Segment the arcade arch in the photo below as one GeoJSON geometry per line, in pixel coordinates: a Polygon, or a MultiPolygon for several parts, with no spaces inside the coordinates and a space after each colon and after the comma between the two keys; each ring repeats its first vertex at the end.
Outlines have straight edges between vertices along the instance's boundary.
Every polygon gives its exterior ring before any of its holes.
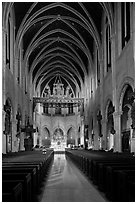
{"type": "Polygon", "coordinates": [[[22,116],[21,109],[19,105],[18,106],[16,117],[16,123],[17,131],[16,138],[17,136],[18,147],[17,147],[19,151],[21,148],[21,130],[22,116]]]}
{"type": "Polygon", "coordinates": [[[9,152],[13,151],[12,150],[12,113],[13,111],[11,102],[10,98],[7,98],[6,102],[4,106],[5,116],[5,128],[4,133],[6,137],[4,138],[6,139],[5,143],[6,147],[6,153],[9,152]]]}
{"type": "Polygon", "coordinates": [[[124,90],[123,95],[123,97],[121,97],[121,107],[120,107],[122,111],[121,118],[121,136],[122,152],[130,152],[131,148],[131,143],[132,139],[134,136],[133,132],[134,132],[133,124],[134,116],[133,112],[134,104],[134,93],[132,87],[128,84],[126,84],[123,89],[124,90]]]}
{"type": "Polygon", "coordinates": [[[70,127],[67,132],[67,146],[70,145],[76,145],[75,138],[75,129],[72,127],[70,127]]]}
{"type": "Polygon", "coordinates": [[[114,136],[115,132],[114,127],[114,117],[113,119],[114,108],[113,104],[111,100],[108,100],[107,106],[106,109],[106,122],[107,120],[106,129],[106,138],[107,136],[106,141],[106,149],[109,150],[113,149],[114,147],[114,136]]]}
{"type": "Polygon", "coordinates": [[[51,137],[49,129],[46,127],[43,128],[43,129],[41,141],[42,146],[44,146],[48,148],[51,146],[51,137]]]}

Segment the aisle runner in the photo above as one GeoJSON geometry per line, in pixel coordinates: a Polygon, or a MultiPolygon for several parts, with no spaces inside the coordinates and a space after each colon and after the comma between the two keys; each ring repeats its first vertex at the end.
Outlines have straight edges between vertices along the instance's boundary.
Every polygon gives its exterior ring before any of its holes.
{"type": "Polygon", "coordinates": [[[77,167],[75,167],[73,163],[69,160],[69,158],[66,159],[65,154],[55,154],[54,157],[54,162],[46,182],[43,190],[43,194],[40,199],[39,201],[42,202],[106,202],[106,201],[103,197],[80,171],[77,167]]]}

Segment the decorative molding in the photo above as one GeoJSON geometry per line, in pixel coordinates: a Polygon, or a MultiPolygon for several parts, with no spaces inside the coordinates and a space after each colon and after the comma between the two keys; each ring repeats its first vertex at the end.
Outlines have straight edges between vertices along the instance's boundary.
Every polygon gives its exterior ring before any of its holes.
{"type": "Polygon", "coordinates": [[[47,98],[41,97],[34,97],[33,100],[34,103],[42,103],[48,106],[48,107],[50,106],[54,108],[59,106],[57,105],[60,104],[61,106],[62,109],[62,105],[64,107],[66,107],[66,104],[68,108],[69,104],[73,104],[73,107],[82,106],[82,105],[84,102],[84,98],[67,98],[63,97],[61,98],[55,97],[49,96],[51,97],[45,97],[47,98]]]}

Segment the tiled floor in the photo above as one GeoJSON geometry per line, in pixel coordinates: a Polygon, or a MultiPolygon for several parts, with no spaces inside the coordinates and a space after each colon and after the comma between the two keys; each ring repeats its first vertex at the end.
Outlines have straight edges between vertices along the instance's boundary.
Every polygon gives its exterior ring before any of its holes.
{"type": "Polygon", "coordinates": [[[54,161],[48,177],[43,186],[42,193],[39,197],[39,202],[105,202],[107,201],[104,197],[92,184],[82,173],[70,160],[69,158],[64,155],[66,154],[55,154],[54,157],[54,161]]]}

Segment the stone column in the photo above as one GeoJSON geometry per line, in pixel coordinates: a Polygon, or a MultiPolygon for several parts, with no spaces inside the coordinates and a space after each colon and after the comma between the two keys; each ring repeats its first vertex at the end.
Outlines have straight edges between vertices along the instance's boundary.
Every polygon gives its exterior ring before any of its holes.
{"type": "Polygon", "coordinates": [[[80,144],[84,146],[84,127],[83,118],[81,122],[80,136],[80,144]]]}
{"type": "Polygon", "coordinates": [[[66,148],[67,146],[67,136],[65,132],[64,134],[64,144],[66,148]]]}
{"type": "Polygon", "coordinates": [[[64,108],[66,109],[66,116],[68,113],[68,107],[64,108]]]}
{"type": "Polygon", "coordinates": [[[105,117],[102,121],[102,135],[103,133],[102,142],[102,148],[105,149],[107,148],[107,134],[106,136],[107,130],[107,120],[105,117]]]}
{"type": "Polygon", "coordinates": [[[100,150],[102,147],[102,118],[101,111],[99,111],[97,115],[97,126],[99,127],[97,127],[99,131],[98,134],[99,148],[100,150]]]}
{"type": "MultiPolygon", "coordinates": [[[[33,113],[33,127],[36,129],[36,125],[37,119],[37,117],[36,119],[37,115],[36,108],[33,113]]],[[[37,143],[37,133],[38,135],[37,131],[37,129],[36,132],[33,133],[33,144],[34,148],[37,143]]]]}
{"type": "MultiPolygon", "coordinates": [[[[2,153],[5,154],[6,154],[6,136],[3,132],[2,137],[2,153]]],[[[2,110],[2,130],[5,131],[5,114],[6,114],[4,110],[2,110]]]]}
{"type": "Polygon", "coordinates": [[[75,145],[78,146],[78,139],[79,138],[75,137],[75,145]]]}
{"type": "Polygon", "coordinates": [[[39,145],[42,146],[42,137],[39,133],[38,138],[39,136],[39,145]]]}
{"type": "Polygon", "coordinates": [[[22,131],[20,134],[20,151],[25,151],[24,142],[24,133],[22,131]]]}
{"type": "Polygon", "coordinates": [[[36,131],[33,135],[33,146],[35,147],[37,145],[37,141],[38,133],[36,131]]]}
{"type": "Polygon", "coordinates": [[[111,56],[112,64],[112,83],[113,99],[113,104],[115,108],[115,112],[113,113],[114,123],[114,130],[116,131],[114,135],[114,151],[116,151],[121,152],[122,148],[121,147],[121,114],[123,113],[119,112],[119,102],[117,100],[117,93],[116,82],[117,84],[116,79],[116,48],[115,44],[116,46],[115,35],[115,27],[112,28],[111,38],[111,42],[112,58],[111,56]]]}
{"type": "Polygon", "coordinates": [[[3,95],[2,100],[4,105],[6,99],[5,96],[5,76],[6,72],[5,74],[6,66],[6,31],[4,28],[2,31],[2,49],[3,47],[2,56],[2,78],[3,76],[2,81],[2,89],[3,95]]]}
{"type": "MultiPolygon", "coordinates": [[[[5,74],[6,66],[6,29],[3,28],[2,31],[2,49],[3,47],[2,54],[2,96],[3,94],[2,101],[3,105],[5,104],[6,98],[5,82],[5,78],[6,72],[5,74]]],[[[6,154],[6,136],[3,132],[2,136],[2,153],[6,154]]],[[[3,131],[5,130],[5,112],[6,111],[2,110],[2,121],[3,131]]]]}
{"type": "Polygon", "coordinates": [[[134,135],[134,131],[136,130],[132,129],[131,130],[131,143],[130,144],[131,148],[131,152],[135,152],[135,137],[132,135],[134,135]]]}
{"type": "Polygon", "coordinates": [[[99,123],[100,123],[101,128],[100,131],[101,131],[99,136],[103,135],[103,137],[98,138],[100,139],[99,142],[99,147],[100,149],[104,149],[104,145],[103,142],[104,144],[104,139],[105,135],[103,131],[104,127],[103,129],[104,121],[102,119],[104,115],[103,110],[104,106],[103,108],[104,103],[103,96],[104,98],[103,91],[103,74],[104,76],[103,69],[104,71],[103,65],[104,61],[103,60],[103,55],[102,50],[101,48],[99,60],[100,68],[100,101],[101,113],[102,117],[99,123]]]}
{"type": "Polygon", "coordinates": [[[112,67],[112,84],[113,98],[113,104],[115,107],[116,112],[118,110],[117,103],[117,98],[116,83],[116,64],[115,66],[116,59],[115,54],[116,56],[115,51],[116,53],[115,46],[115,33],[114,33],[115,31],[113,30],[113,34],[111,36],[111,48],[112,54],[111,59],[112,63],[111,61],[112,67]]]}
{"type": "Polygon", "coordinates": [[[43,113],[43,106],[44,105],[40,104],[40,113],[43,113]]]}
{"type": "Polygon", "coordinates": [[[17,152],[18,150],[18,146],[16,134],[17,134],[17,121],[14,117],[11,122],[12,124],[12,132],[11,130],[12,138],[11,137],[12,141],[11,140],[12,144],[11,151],[13,152],[17,152]]]}
{"type": "Polygon", "coordinates": [[[131,132],[131,152],[135,152],[135,100],[134,102],[135,98],[135,92],[132,97],[132,103],[131,114],[132,122],[131,129],[132,127],[131,132]]]}
{"type": "Polygon", "coordinates": [[[113,113],[114,123],[114,128],[116,132],[114,136],[114,151],[122,152],[120,151],[122,151],[122,147],[121,134],[121,118],[122,112],[115,112],[113,113]]]}
{"type": "Polygon", "coordinates": [[[37,103],[37,107],[38,113],[41,113],[41,110],[40,103],[37,103]]]}

